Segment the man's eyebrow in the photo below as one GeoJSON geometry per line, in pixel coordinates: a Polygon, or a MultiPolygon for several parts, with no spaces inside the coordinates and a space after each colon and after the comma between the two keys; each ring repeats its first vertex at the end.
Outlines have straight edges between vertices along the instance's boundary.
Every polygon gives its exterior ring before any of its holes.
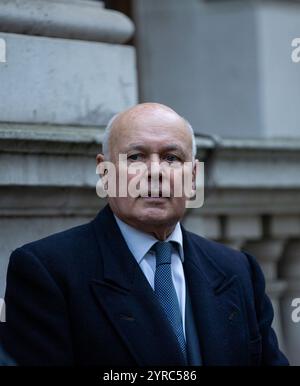
{"type": "Polygon", "coordinates": [[[164,147],[163,148],[164,151],[172,151],[176,150],[180,152],[184,153],[184,152],[183,148],[179,145],[175,144],[170,144],[168,145],[167,145],[164,147]]]}
{"type": "Polygon", "coordinates": [[[126,151],[133,150],[143,150],[141,151],[147,150],[147,146],[143,145],[145,144],[137,143],[132,143],[128,144],[124,150],[126,151]]]}
{"type": "MultiPolygon", "coordinates": [[[[148,151],[149,149],[150,148],[145,145],[140,143],[132,143],[128,145],[127,146],[124,150],[126,152],[130,150],[137,150],[144,151],[148,151]]],[[[180,145],[174,144],[169,144],[165,146],[164,146],[161,148],[162,152],[173,151],[178,151],[183,154],[184,154],[184,151],[180,145]]]]}

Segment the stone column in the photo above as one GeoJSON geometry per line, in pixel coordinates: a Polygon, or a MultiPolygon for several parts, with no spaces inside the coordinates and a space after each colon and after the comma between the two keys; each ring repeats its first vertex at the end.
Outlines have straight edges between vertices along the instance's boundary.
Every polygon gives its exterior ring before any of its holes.
{"type": "Polygon", "coordinates": [[[131,20],[121,13],[105,9],[102,2],[86,0],[12,0],[0,2],[0,39],[6,43],[6,62],[0,61],[0,268],[0,299],[4,292],[7,263],[12,250],[23,244],[91,219],[104,204],[96,195],[95,155],[101,150],[102,130],[112,115],[137,103],[135,52],[135,47],[124,45],[135,31],[131,20]]]}
{"type": "Polygon", "coordinates": [[[1,104],[0,122],[9,122],[90,125],[105,125],[113,114],[135,103],[137,97],[136,92],[135,53],[133,47],[120,45],[129,39],[133,32],[133,24],[126,16],[117,12],[104,9],[102,3],[88,0],[64,1],[29,0],[13,0],[0,5],[0,37],[6,41],[7,51],[6,63],[1,64],[0,77],[0,100],[6,102],[1,104]]]}
{"type": "Polygon", "coordinates": [[[292,40],[299,36],[300,3],[284,1],[225,0],[221,1],[188,0],[188,2],[180,0],[151,1],[147,0],[134,0],[135,21],[137,28],[137,43],[139,59],[141,97],[146,100],[155,100],[164,102],[189,119],[197,131],[218,134],[224,137],[296,137],[300,135],[298,107],[300,103],[300,63],[296,64],[292,60],[292,40]]]}
{"type": "Polygon", "coordinates": [[[240,250],[244,243],[246,238],[249,240],[255,239],[261,235],[261,224],[259,216],[251,215],[233,214],[221,217],[222,223],[222,237],[219,241],[227,245],[232,248],[240,250]]]}
{"type": "Polygon", "coordinates": [[[195,210],[194,211],[188,210],[184,219],[183,224],[186,229],[203,237],[206,237],[210,239],[219,239],[221,236],[221,232],[220,221],[218,216],[206,215],[202,215],[195,210]]]}

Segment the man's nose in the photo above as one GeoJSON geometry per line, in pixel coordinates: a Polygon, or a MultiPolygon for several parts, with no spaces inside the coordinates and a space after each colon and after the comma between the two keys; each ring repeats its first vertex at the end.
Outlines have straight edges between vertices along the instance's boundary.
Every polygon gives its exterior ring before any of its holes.
{"type": "Polygon", "coordinates": [[[148,181],[155,184],[155,180],[157,184],[158,184],[162,177],[161,165],[159,164],[161,163],[160,156],[157,154],[151,154],[147,162],[148,174],[148,181]]]}
{"type": "Polygon", "coordinates": [[[160,162],[160,158],[159,154],[155,153],[152,153],[149,158],[150,163],[155,163],[159,164],[160,162]]]}

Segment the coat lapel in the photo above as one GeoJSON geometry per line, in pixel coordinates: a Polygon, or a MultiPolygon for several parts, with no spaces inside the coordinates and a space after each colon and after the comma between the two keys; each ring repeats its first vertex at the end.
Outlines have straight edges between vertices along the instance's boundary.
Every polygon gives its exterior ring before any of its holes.
{"type": "Polygon", "coordinates": [[[247,345],[248,339],[245,316],[244,317],[239,283],[237,276],[227,276],[216,264],[206,251],[204,246],[199,245],[199,242],[195,243],[189,233],[182,227],[185,259],[184,262],[184,269],[186,281],[189,291],[197,330],[200,342],[200,347],[202,359],[204,365],[237,365],[247,363],[247,345]]]}
{"type": "Polygon", "coordinates": [[[92,290],[97,300],[98,305],[103,309],[118,334],[139,366],[148,365],[185,365],[184,359],[181,353],[175,337],[158,302],[155,297],[151,287],[135,259],[129,250],[122,236],[108,205],[96,218],[93,223],[102,257],[102,267],[98,271],[91,283],[92,290]]]}

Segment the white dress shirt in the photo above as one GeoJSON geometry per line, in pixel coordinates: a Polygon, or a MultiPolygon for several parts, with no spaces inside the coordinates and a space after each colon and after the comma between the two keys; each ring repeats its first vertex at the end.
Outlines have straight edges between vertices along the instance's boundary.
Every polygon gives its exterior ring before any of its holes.
{"type": "MultiPolygon", "coordinates": [[[[135,258],[153,290],[154,290],[154,278],[156,266],[156,260],[154,251],[150,250],[153,245],[159,240],[147,233],[141,231],[127,224],[114,215],[117,223],[130,251],[135,258]]],[[[186,292],[184,272],[182,264],[184,260],[182,233],[179,221],[173,231],[165,241],[172,241],[177,244],[178,248],[172,243],[171,269],[173,281],[178,299],[182,319],[184,335],[185,337],[185,308],[186,292]]]]}

